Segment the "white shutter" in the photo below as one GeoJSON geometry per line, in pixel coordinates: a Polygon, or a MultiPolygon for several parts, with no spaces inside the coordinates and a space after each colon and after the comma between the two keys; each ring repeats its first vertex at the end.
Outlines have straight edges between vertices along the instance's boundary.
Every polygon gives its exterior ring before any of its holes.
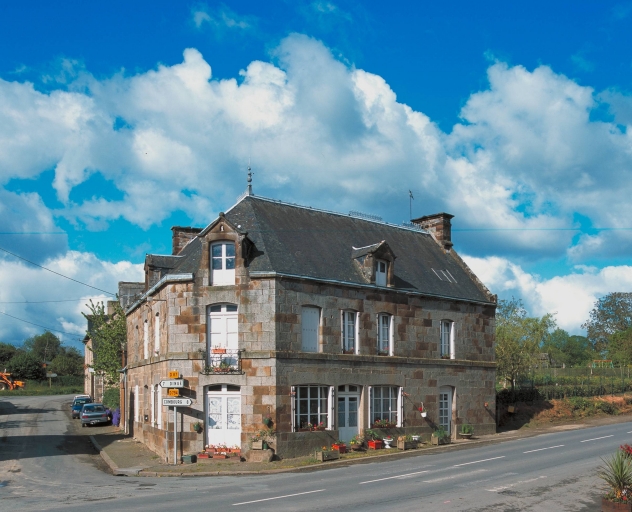
{"type": "Polygon", "coordinates": [[[151,385],[151,425],[155,427],[156,409],[156,403],[155,405],[156,394],[155,385],[151,385]]]}
{"type": "Polygon", "coordinates": [[[318,352],[318,335],[320,311],[319,308],[313,307],[302,307],[302,316],[301,320],[302,324],[302,351],[307,352],[318,352]]]}
{"type": "Polygon", "coordinates": [[[159,352],[160,348],[160,316],[158,312],[154,317],[154,349],[156,354],[159,352]]]}
{"type": "Polygon", "coordinates": [[[328,396],[328,409],[329,409],[327,430],[333,430],[335,424],[334,420],[335,416],[334,386],[330,386],[328,396]]]}
{"type": "Polygon", "coordinates": [[[451,359],[455,359],[455,322],[450,322],[449,327],[450,325],[450,332],[449,336],[450,342],[450,357],[451,359]]]}
{"type": "Polygon", "coordinates": [[[368,422],[367,420],[368,427],[366,427],[370,429],[372,425],[372,413],[373,401],[372,390],[372,386],[368,386],[367,388],[368,394],[368,422]]]}
{"type": "Polygon", "coordinates": [[[397,421],[396,426],[398,427],[402,427],[403,425],[403,406],[404,402],[403,397],[403,387],[399,387],[398,389],[397,402],[397,410],[398,412],[397,417],[397,421]]]}
{"type": "Polygon", "coordinates": [[[296,387],[292,385],[291,390],[290,398],[291,404],[291,414],[292,432],[296,432],[296,420],[295,416],[296,402],[296,387]]]}
{"type": "Polygon", "coordinates": [[[137,422],[139,421],[139,399],[140,401],[139,392],[139,385],[135,385],[134,392],[134,421],[137,422]]]}
{"type": "Polygon", "coordinates": [[[149,357],[149,333],[148,328],[149,330],[148,322],[146,319],[144,322],[143,333],[144,339],[143,337],[144,349],[144,359],[148,359],[149,357]]]}
{"type": "Polygon", "coordinates": [[[158,428],[162,429],[162,408],[163,410],[162,401],[162,387],[158,386],[158,401],[157,420],[157,424],[158,428]]]}

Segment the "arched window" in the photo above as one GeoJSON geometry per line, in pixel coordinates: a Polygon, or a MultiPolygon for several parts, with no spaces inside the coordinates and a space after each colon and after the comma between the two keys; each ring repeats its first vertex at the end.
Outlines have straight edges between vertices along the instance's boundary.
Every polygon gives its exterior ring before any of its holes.
{"type": "Polygon", "coordinates": [[[211,244],[210,250],[211,270],[211,285],[215,286],[228,285],[235,285],[235,244],[231,241],[223,241],[211,244]]]}

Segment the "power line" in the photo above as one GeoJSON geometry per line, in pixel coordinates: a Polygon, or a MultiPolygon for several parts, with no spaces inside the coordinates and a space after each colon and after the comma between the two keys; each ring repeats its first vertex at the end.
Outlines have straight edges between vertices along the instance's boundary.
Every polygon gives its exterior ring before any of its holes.
{"type": "Polygon", "coordinates": [[[20,256],[1,247],[0,246],[0,250],[5,252],[15,257],[23,260],[33,265],[48,271],[52,273],[75,282],[91,288],[105,293],[114,297],[116,294],[93,286],[64,275],[48,268],[42,266],[38,264],[20,256]]]}
{"type": "Polygon", "coordinates": [[[56,300],[34,301],[0,301],[0,304],[33,304],[52,303],[75,302],[89,300],[90,297],[86,298],[74,299],[56,300]]]}
{"type": "Polygon", "coordinates": [[[0,311],[0,315],[1,314],[23,322],[36,326],[40,327],[49,331],[56,332],[68,335],[78,339],[83,339],[83,338],[75,333],[70,333],[63,331],[55,329],[28,321],[21,318],[16,317],[7,313],[0,311]]]}

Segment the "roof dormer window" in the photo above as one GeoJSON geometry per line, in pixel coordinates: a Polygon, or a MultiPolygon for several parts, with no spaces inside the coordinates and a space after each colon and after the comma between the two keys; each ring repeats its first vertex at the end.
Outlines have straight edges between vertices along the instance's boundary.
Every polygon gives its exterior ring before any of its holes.
{"type": "Polygon", "coordinates": [[[211,245],[211,285],[215,286],[228,285],[235,285],[235,245],[233,241],[216,242],[211,245]]]}

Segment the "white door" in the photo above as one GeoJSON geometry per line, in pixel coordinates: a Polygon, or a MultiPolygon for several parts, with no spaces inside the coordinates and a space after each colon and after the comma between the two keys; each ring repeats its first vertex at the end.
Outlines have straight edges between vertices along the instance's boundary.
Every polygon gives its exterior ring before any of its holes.
{"type": "Polygon", "coordinates": [[[241,398],[239,387],[235,386],[220,385],[210,387],[207,396],[207,422],[208,444],[211,445],[241,446],[241,398]]]}
{"type": "Polygon", "coordinates": [[[448,386],[440,387],[439,400],[439,425],[443,427],[451,437],[452,402],[452,388],[448,386]]]}
{"type": "Polygon", "coordinates": [[[211,306],[209,317],[209,361],[214,362],[213,366],[217,366],[223,361],[232,366],[237,364],[238,337],[238,325],[237,306],[229,304],[211,306]],[[227,349],[218,354],[214,353],[213,349],[227,349]]]}
{"type": "Polygon", "coordinates": [[[339,386],[338,391],[338,424],[339,436],[341,440],[348,443],[351,439],[359,433],[359,423],[358,416],[360,397],[359,386],[348,385],[346,386],[339,386]]]}

